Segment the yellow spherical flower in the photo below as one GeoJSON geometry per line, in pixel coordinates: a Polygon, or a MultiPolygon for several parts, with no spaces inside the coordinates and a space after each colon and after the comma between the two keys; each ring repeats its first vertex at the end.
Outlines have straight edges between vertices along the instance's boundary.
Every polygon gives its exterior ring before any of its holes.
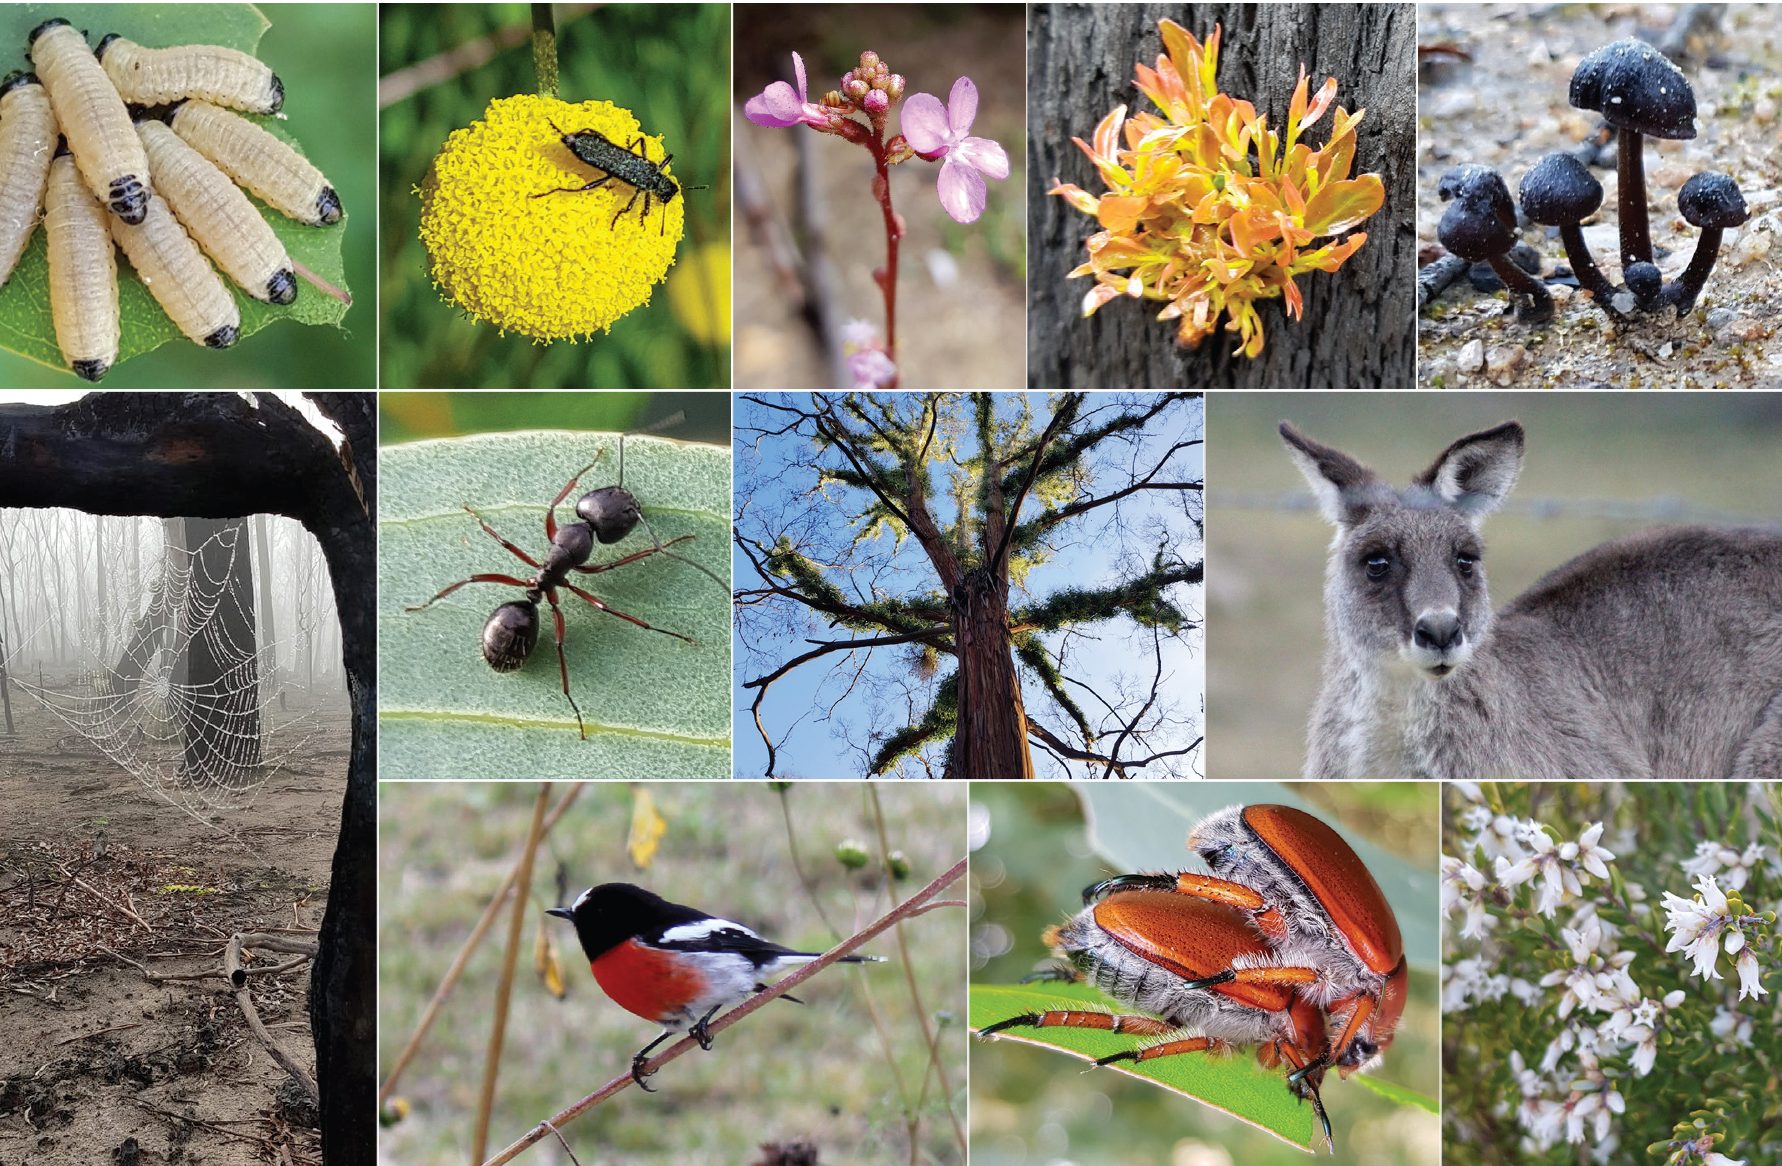
{"type": "Polygon", "coordinates": [[[431,259],[433,280],[444,296],[476,318],[545,342],[593,335],[649,300],[654,286],[665,279],[684,228],[684,199],[650,199],[648,216],[641,215],[645,196],[616,178],[589,192],[544,193],[581,186],[602,174],[573,156],[558,135],[592,129],[623,148],[642,138],[641,150],[654,163],[667,154],[659,137],[644,136],[632,112],[603,101],[572,103],[533,94],[493,100],[480,120],[451,134],[417,193],[422,197],[421,236],[431,259]],[[637,195],[629,214],[618,213],[637,195]]]}

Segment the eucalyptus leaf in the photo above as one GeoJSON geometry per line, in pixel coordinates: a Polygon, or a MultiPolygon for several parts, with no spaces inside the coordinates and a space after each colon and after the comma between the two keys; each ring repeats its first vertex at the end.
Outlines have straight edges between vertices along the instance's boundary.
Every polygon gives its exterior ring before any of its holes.
{"type": "MultiPolygon", "coordinates": [[[[0,4],[0,45],[13,46],[0,54],[0,73],[30,68],[25,49],[29,32],[45,20],[59,16],[87,33],[90,45],[113,31],[152,48],[201,43],[254,52],[270,23],[257,6],[241,4],[161,5],[127,4],[0,4]]],[[[61,371],[67,369],[56,342],[50,304],[45,236],[40,224],[12,277],[0,291],[0,346],[61,371]]],[[[120,331],[119,363],[170,342],[188,343],[118,251],[120,331]]],[[[246,336],[284,318],[311,325],[340,325],[349,307],[300,279],[295,303],[281,308],[251,298],[219,273],[238,301],[241,341],[216,359],[251,359],[240,354],[246,336]]],[[[300,225],[255,202],[293,259],[334,286],[346,290],[342,242],[350,215],[326,229],[300,225]]],[[[302,152],[301,136],[328,134],[329,126],[245,115],[302,152]]],[[[270,61],[289,90],[330,81],[325,70],[300,61],[270,61]]]]}
{"type": "MultiPolygon", "coordinates": [[[[580,468],[595,461],[557,515],[571,522],[579,493],[619,482],[619,434],[532,430],[384,446],[380,454],[379,543],[380,775],[407,778],[714,778],[730,776],[730,598],[727,586],[662,553],[606,573],[570,577],[608,604],[655,626],[693,637],[693,645],[637,627],[561,591],[570,686],[589,733],[584,741],[561,690],[549,608],[542,604],[540,641],[523,669],[502,675],[485,665],[480,647],[483,624],[497,604],[522,597],[517,588],[472,583],[420,612],[405,611],[472,573],[501,573],[529,579],[534,571],[482,532],[462,505],[473,505],[504,537],[540,561],[548,547],[543,524],[548,504],[580,468]]],[[[646,437],[625,438],[623,485],[636,496],[648,524],[663,541],[693,534],[673,551],[728,580],[731,470],[729,449],[646,437]]],[[[621,542],[596,547],[591,565],[613,561],[653,545],[642,524],[621,542]]]]}
{"type": "MultiPolygon", "coordinates": [[[[1229,1056],[1192,1054],[1164,1057],[1140,1063],[1121,1062],[1095,1070],[1121,1073],[1162,1087],[1226,1113],[1309,1153],[1322,1135],[1316,1131],[1314,1110],[1291,1093],[1281,1069],[1265,1069],[1248,1050],[1229,1056]]],[[[969,1023],[974,1032],[1015,1015],[1067,1008],[1120,1012],[1125,1010],[1087,984],[1001,985],[972,984],[969,988],[969,1023]]],[[[1090,1029],[1058,1027],[1009,1029],[998,1033],[991,1039],[1008,1039],[1051,1049],[1087,1062],[1135,1047],[1137,1037],[1090,1029]]]]}

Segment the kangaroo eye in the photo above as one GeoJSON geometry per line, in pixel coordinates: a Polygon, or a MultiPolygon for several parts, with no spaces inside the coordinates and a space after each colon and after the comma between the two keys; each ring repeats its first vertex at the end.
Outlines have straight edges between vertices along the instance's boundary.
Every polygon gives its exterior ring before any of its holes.
{"type": "Polygon", "coordinates": [[[1367,577],[1371,580],[1379,580],[1385,577],[1391,566],[1391,557],[1384,553],[1375,553],[1368,556],[1365,563],[1367,577]]]}
{"type": "Polygon", "coordinates": [[[1456,568],[1463,577],[1469,577],[1473,575],[1475,566],[1478,560],[1477,556],[1463,552],[1457,554],[1455,558],[1456,568]]]}

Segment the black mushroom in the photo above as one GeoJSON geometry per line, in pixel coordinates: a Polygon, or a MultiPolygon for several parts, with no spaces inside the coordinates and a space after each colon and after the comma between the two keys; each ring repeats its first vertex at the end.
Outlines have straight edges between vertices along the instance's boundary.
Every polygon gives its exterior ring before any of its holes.
{"type": "Polygon", "coordinates": [[[1694,139],[1696,108],[1694,92],[1683,72],[1655,48],[1635,38],[1623,38],[1590,53],[1582,59],[1570,82],[1569,101],[1575,107],[1597,112],[1618,131],[1618,214],[1623,268],[1652,261],[1643,166],[1643,138],[1694,139]]]}
{"type": "Polygon", "coordinates": [[[1541,324],[1553,317],[1553,302],[1544,284],[1514,264],[1507,256],[1516,241],[1515,207],[1500,174],[1484,166],[1468,165],[1451,169],[1442,179],[1437,192],[1450,203],[1438,225],[1438,239],[1448,251],[1466,260],[1487,262],[1513,295],[1527,298],[1517,308],[1517,318],[1524,323],[1541,324]]]}
{"type": "Polygon", "coordinates": [[[1592,294],[1598,306],[1607,311],[1615,289],[1594,262],[1583,235],[1582,222],[1600,208],[1603,197],[1602,186],[1574,154],[1561,152],[1547,155],[1524,175],[1519,191],[1522,213],[1534,223],[1558,228],[1570,263],[1581,285],[1592,294]]]}
{"type": "Polygon", "coordinates": [[[1680,316],[1691,311],[1713,267],[1724,230],[1741,226],[1749,217],[1748,208],[1736,183],[1730,176],[1716,172],[1700,172],[1688,179],[1679,193],[1678,208],[1683,217],[1701,231],[1688,266],[1676,282],[1665,289],[1664,300],[1675,305],[1680,316]]]}

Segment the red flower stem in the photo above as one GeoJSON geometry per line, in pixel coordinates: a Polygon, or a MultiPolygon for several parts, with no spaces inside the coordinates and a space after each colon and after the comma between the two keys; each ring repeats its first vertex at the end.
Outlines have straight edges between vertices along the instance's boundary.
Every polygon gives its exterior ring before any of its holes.
{"type": "Polygon", "coordinates": [[[886,235],[887,255],[886,265],[878,280],[885,303],[886,329],[886,354],[894,365],[896,360],[896,295],[900,233],[892,203],[889,181],[889,166],[882,125],[878,125],[868,146],[872,153],[876,169],[875,190],[882,211],[886,235]]]}

